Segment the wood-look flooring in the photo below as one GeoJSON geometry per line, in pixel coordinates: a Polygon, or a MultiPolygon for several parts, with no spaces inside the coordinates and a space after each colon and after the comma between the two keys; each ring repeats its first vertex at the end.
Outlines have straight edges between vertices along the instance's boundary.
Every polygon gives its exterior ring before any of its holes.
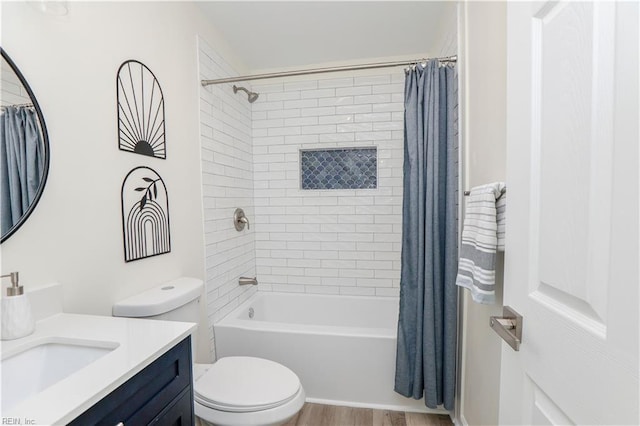
{"type": "Polygon", "coordinates": [[[448,415],[403,412],[336,406],[306,403],[296,416],[287,422],[284,426],[449,426],[453,425],[448,415]]]}

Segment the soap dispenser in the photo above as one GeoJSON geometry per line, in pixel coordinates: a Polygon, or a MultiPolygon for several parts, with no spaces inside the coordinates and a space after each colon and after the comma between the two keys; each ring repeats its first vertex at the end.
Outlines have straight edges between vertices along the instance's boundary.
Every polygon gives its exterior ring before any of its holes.
{"type": "Polygon", "coordinates": [[[35,323],[28,298],[24,293],[24,287],[19,285],[19,272],[13,272],[6,275],[1,275],[0,278],[6,277],[10,277],[11,281],[11,286],[7,288],[7,294],[1,300],[1,340],[10,340],[20,338],[29,335],[35,331],[35,323]]]}

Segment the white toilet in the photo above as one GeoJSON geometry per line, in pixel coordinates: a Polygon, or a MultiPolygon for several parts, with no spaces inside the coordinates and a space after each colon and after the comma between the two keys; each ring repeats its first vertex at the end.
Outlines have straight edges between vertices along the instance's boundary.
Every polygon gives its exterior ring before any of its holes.
{"type": "MultiPolygon", "coordinates": [[[[222,358],[213,364],[193,364],[194,385],[195,413],[201,423],[223,426],[256,426],[279,425],[293,417],[303,406],[305,399],[305,392],[296,374],[285,366],[269,360],[259,358],[238,356],[222,358]]],[[[198,322],[198,304],[203,285],[202,280],[184,277],[168,282],[115,304],[113,308],[113,316],[177,321],[198,322]]]]}

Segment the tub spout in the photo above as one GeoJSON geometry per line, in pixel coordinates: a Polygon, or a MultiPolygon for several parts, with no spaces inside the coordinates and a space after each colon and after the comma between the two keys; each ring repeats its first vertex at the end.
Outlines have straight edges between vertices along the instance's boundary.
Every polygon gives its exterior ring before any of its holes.
{"type": "Polygon", "coordinates": [[[256,285],[258,284],[257,277],[249,278],[251,277],[240,277],[239,280],[239,285],[256,285]]]}

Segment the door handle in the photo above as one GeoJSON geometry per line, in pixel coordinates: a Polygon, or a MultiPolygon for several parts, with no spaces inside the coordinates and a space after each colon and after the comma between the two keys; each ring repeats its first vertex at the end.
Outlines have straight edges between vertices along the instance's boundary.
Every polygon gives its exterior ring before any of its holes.
{"type": "Polygon", "coordinates": [[[490,327],[516,351],[519,351],[519,347],[522,340],[523,317],[514,310],[508,306],[503,306],[503,317],[495,316],[490,316],[490,327]]]}

